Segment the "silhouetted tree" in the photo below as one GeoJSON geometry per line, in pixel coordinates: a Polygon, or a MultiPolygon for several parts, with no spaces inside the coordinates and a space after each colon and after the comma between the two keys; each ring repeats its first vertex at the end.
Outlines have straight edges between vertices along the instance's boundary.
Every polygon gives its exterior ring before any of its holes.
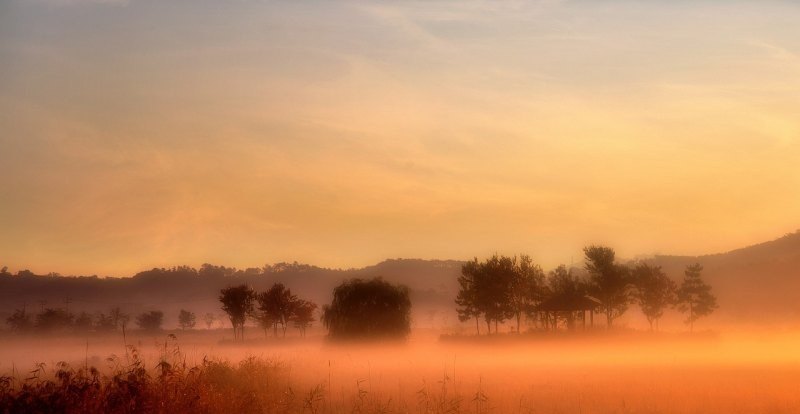
{"type": "Polygon", "coordinates": [[[6,319],[6,321],[12,331],[15,332],[21,333],[30,331],[33,326],[30,314],[28,314],[25,308],[20,309],[16,309],[13,314],[6,319]]]}
{"type": "Polygon", "coordinates": [[[110,310],[110,317],[113,321],[115,329],[124,329],[123,323],[124,321],[126,325],[130,318],[130,316],[123,312],[120,307],[115,307],[110,310]]]}
{"type": "Polygon", "coordinates": [[[478,290],[479,264],[476,257],[474,260],[466,263],[462,266],[462,274],[458,277],[459,289],[455,302],[457,306],[458,319],[462,322],[475,318],[477,336],[480,335],[480,326],[479,319],[482,314],[482,308],[479,302],[480,298],[478,290]]]}
{"type": "Polygon", "coordinates": [[[192,312],[182,309],[181,309],[178,316],[178,321],[180,328],[184,330],[188,328],[188,329],[192,329],[196,324],[196,315],[192,312]]]}
{"type": "Polygon", "coordinates": [[[201,278],[220,279],[232,276],[236,273],[236,268],[228,268],[224,266],[217,266],[206,263],[201,266],[201,267],[198,271],[198,276],[203,277],[201,278]]]}
{"type": "Polygon", "coordinates": [[[518,260],[515,256],[512,260],[513,264],[513,274],[509,281],[508,291],[508,305],[516,320],[516,332],[520,333],[520,320],[522,314],[529,314],[542,299],[544,294],[545,276],[543,271],[540,266],[534,263],[529,255],[520,255],[518,260]]]}
{"type": "Polygon", "coordinates": [[[693,325],[695,321],[701,317],[709,315],[718,307],[716,298],[711,292],[711,286],[705,283],[701,278],[703,268],[699,263],[687,266],[684,279],[680,287],[677,291],[677,298],[679,305],[679,309],[683,312],[688,312],[686,323],[690,324],[690,331],[693,331],[693,325]]]}
{"type": "Polygon", "coordinates": [[[297,303],[297,296],[292,294],[290,289],[286,288],[282,283],[275,283],[268,291],[257,294],[258,308],[261,314],[259,320],[262,321],[270,321],[273,325],[274,335],[277,336],[278,325],[281,325],[284,337],[288,322],[294,311],[294,308],[297,303]]]}
{"type": "Polygon", "coordinates": [[[73,320],[73,315],[63,309],[44,308],[44,311],[36,315],[36,319],[35,326],[37,330],[45,332],[59,331],[63,331],[71,327],[73,320]]]}
{"type": "Polygon", "coordinates": [[[589,246],[584,248],[585,260],[585,267],[590,276],[590,292],[602,302],[602,307],[606,315],[608,329],[612,327],[614,319],[622,315],[626,311],[631,300],[631,286],[628,269],[624,266],[615,263],[615,253],[612,248],[601,246],[589,246]]]}
{"type": "Polygon", "coordinates": [[[299,299],[293,306],[293,312],[290,319],[294,324],[294,326],[300,330],[302,336],[306,337],[306,330],[315,320],[314,313],[317,308],[317,304],[306,300],[299,299]]]}
{"type": "Polygon", "coordinates": [[[206,313],[203,318],[208,330],[210,330],[213,323],[216,319],[215,315],[212,313],[206,313]]]}
{"type": "Polygon", "coordinates": [[[246,285],[240,285],[222,289],[219,299],[222,304],[222,308],[228,316],[234,329],[234,334],[235,338],[243,339],[245,321],[247,316],[252,314],[254,305],[255,294],[251,288],[246,285]]]}
{"type": "Polygon", "coordinates": [[[160,330],[163,322],[163,312],[159,311],[151,311],[140,314],[136,317],[136,322],[140,329],[147,331],[156,331],[160,330]]]}
{"type": "Polygon", "coordinates": [[[332,304],[323,308],[323,322],[328,329],[330,337],[336,339],[352,338],[357,339],[401,339],[406,337],[410,331],[410,313],[411,305],[408,288],[401,285],[393,285],[379,278],[368,280],[354,279],[344,282],[334,289],[332,304]]]}
{"type": "Polygon", "coordinates": [[[521,315],[530,312],[537,303],[543,298],[544,274],[540,267],[532,262],[529,256],[512,257],[495,255],[480,263],[477,258],[462,265],[462,274],[458,279],[460,289],[456,298],[457,312],[460,320],[464,321],[474,318],[476,322],[476,331],[480,335],[479,319],[482,314],[488,330],[490,334],[493,321],[497,332],[498,324],[512,317],[516,319],[518,333],[520,328],[521,315]]]}
{"type": "Polygon", "coordinates": [[[632,274],[633,279],[636,289],[634,295],[643,313],[646,316],[652,332],[654,321],[658,329],[658,322],[666,308],[674,306],[676,299],[676,284],[662,271],[660,266],[651,266],[646,263],[640,263],[633,269],[632,274]]]}
{"type": "MultiPolygon", "coordinates": [[[[588,288],[586,282],[573,273],[573,271],[562,264],[549,272],[549,276],[547,282],[548,287],[547,291],[548,297],[557,298],[573,298],[585,296],[588,288]]],[[[557,329],[558,324],[560,319],[565,321],[568,328],[571,329],[574,325],[576,317],[576,312],[572,311],[563,311],[559,312],[550,312],[546,317],[546,322],[550,323],[553,330],[557,329]]]]}

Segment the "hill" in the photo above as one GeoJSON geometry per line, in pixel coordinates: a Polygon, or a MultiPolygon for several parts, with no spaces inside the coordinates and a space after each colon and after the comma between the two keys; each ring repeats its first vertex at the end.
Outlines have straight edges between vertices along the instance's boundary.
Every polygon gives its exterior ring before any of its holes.
{"type": "Polygon", "coordinates": [[[724,313],[733,318],[750,321],[765,320],[774,321],[784,319],[797,318],[800,314],[800,230],[786,235],[778,239],[731,251],[726,253],[697,256],[677,256],[661,255],[653,257],[650,261],[661,266],[669,276],[679,281],[687,264],[699,263],[704,266],[704,278],[711,284],[719,299],[720,309],[724,309],[724,313]]]}
{"type": "MultiPolygon", "coordinates": [[[[48,307],[67,307],[74,312],[100,312],[117,305],[130,314],[156,309],[165,311],[167,325],[173,325],[179,309],[187,309],[200,314],[210,312],[221,315],[217,298],[220,289],[230,285],[245,283],[257,290],[265,290],[277,282],[282,282],[300,296],[324,305],[330,301],[332,289],[343,280],[357,277],[364,278],[379,276],[393,283],[401,283],[410,287],[417,322],[425,325],[432,324],[435,312],[446,310],[439,315],[453,323],[453,302],[458,288],[456,280],[463,262],[454,260],[389,259],[374,265],[356,269],[331,269],[296,263],[280,263],[259,268],[238,269],[207,265],[197,269],[185,266],[144,271],[126,278],[105,278],[90,276],[35,275],[26,271],[0,274],[0,320],[4,320],[13,310],[25,306],[35,311],[48,307]]],[[[800,230],[775,240],[723,253],[698,256],[658,255],[645,260],[661,266],[672,279],[680,281],[688,264],[699,263],[705,267],[704,278],[711,284],[720,304],[718,316],[728,320],[753,322],[780,321],[800,317],[800,230]]]]}

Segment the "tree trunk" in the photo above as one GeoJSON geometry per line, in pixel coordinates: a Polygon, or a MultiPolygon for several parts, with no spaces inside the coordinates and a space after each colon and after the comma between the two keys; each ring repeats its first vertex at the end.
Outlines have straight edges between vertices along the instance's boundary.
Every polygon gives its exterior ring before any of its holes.
{"type": "Polygon", "coordinates": [[[520,332],[520,319],[521,315],[520,312],[517,312],[516,317],[516,331],[518,335],[520,332]]]}
{"type": "Polygon", "coordinates": [[[479,321],[478,315],[475,315],[476,325],[476,331],[478,336],[480,336],[479,321]]]}

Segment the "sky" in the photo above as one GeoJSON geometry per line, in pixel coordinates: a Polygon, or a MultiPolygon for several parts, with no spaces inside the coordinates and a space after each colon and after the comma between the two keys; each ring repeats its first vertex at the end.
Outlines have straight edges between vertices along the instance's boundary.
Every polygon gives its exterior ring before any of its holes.
{"type": "Polygon", "coordinates": [[[210,262],[243,268],[292,260],[330,267],[359,267],[390,258],[466,259],[490,255],[527,253],[545,267],[579,262],[583,245],[601,243],[614,246],[620,256],[716,253],[772,239],[800,228],[800,9],[795,2],[683,1],[317,1],[7,0],[0,7],[0,265],[40,272],[125,276],[146,268],[210,262]]]}

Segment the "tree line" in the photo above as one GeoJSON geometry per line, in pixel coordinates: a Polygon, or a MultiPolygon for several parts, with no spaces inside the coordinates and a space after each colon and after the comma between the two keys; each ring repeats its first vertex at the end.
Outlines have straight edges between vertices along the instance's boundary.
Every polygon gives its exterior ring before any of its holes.
{"type": "Polygon", "coordinates": [[[585,277],[579,276],[571,268],[561,265],[546,274],[528,255],[508,256],[495,255],[483,261],[476,258],[464,264],[458,280],[459,291],[455,301],[458,317],[462,322],[474,320],[477,334],[480,334],[481,319],[485,323],[488,334],[498,330],[498,325],[508,320],[514,320],[518,333],[523,315],[544,328],[555,328],[560,321],[570,327],[583,311],[575,309],[583,305],[605,316],[607,327],[611,328],[615,320],[624,314],[631,304],[637,304],[648,321],[651,330],[658,327],[658,322],[667,309],[676,308],[687,315],[685,322],[692,328],[696,320],[712,313],[718,306],[710,286],[702,280],[702,265],[696,264],[687,266],[680,287],[658,267],[642,262],[629,266],[618,263],[613,248],[593,245],[583,249],[585,277]]]}
{"type": "Polygon", "coordinates": [[[293,323],[296,328],[300,330],[302,336],[305,336],[306,329],[315,321],[314,313],[318,305],[310,301],[299,298],[281,283],[277,283],[265,292],[257,292],[247,285],[241,285],[228,287],[221,290],[219,298],[222,305],[222,309],[228,316],[234,331],[234,339],[243,339],[245,323],[248,319],[252,319],[258,326],[262,328],[266,338],[268,330],[272,328],[274,336],[278,336],[279,329],[284,337],[289,323],[293,323]]]}
{"type": "MultiPolygon", "coordinates": [[[[76,333],[126,331],[130,325],[131,315],[122,311],[121,307],[114,307],[108,312],[98,312],[93,314],[82,312],[75,314],[64,308],[43,308],[39,313],[31,313],[24,307],[14,311],[5,321],[13,332],[22,333],[37,333],[72,332],[76,333]]],[[[164,314],[161,310],[152,310],[135,315],[134,322],[139,329],[145,331],[157,331],[162,329],[164,314]]],[[[180,329],[191,329],[195,327],[197,318],[195,313],[182,308],[178,314],[178,325],[180,329]]],[[[203,318],[209,330],[216,316],[208,312],[203,318]]]]}

